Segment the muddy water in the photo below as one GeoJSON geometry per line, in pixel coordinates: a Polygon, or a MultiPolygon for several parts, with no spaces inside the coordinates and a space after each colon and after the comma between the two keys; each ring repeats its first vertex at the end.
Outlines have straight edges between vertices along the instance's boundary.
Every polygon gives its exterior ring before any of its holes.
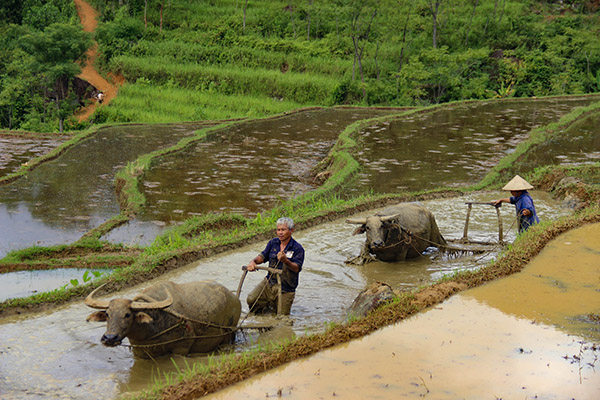
{"type": "MultiPolygon", "coordinates": [[[[124,392],[143,389],[165,372],[176,370],[171,360],[162,359],[155,363],[145,360],[134,360],[127,347],[107,348],[100,345],[99,340],[104,330],[103,324],[85,323],[85,316],[94,311],[79,303],[71,306],[40,315],[0,320],[0,393],[7,398],[45,399],[51,394],[57,397],[83,399],[91,398],[111,399],[124,392]]],[[[250,330],[239,336],[234,349],[244,349],[257,344],[323,330],[327,322],[344,320],[346,310],[360,291],[368,284],[376,280],[387,282],[396,289],[414,288],[460,269],[471,268],[486,264],[493,255],[447,260],[440,258],[432,261],[425,257],[406,263],[374,263],[360,267],[345,265],[344,260],[359,253],[364,237],[350,235],[354,228],[341,220],[299,231],[294,235],[308,251],[291,317],[292,326],[271,317],[248,318],[244,324],[278,324],[277,328],[262,334],[250,330]]],[[[207,279],[215,279],[234,292],[237,288],[241,274],[240,268],[264,248],[264,242],[198,261],[146,284],[169,280],[180,282],[207,279]]],[[[476,196],[426,202],[426,206],[433,211],[443,234],[448,237],[461,237],[466,209],[465,202],[497,198],[504,193],[493,192],[476,196]]],[[[481,210],[473,221],[469,236],[475,239],[495,238],[497,234],[496,214],[491,206],[489,211],[481,210]]],[[[567,212],[550,199],[540,197],[533,193],[541,219],[555,218],[567,212]]],[[[247,275],[240,298],[245,299],[250,290],[265,276],[258,272],[247,275]]],[[[182,369],[186,363],[207,362],[203,356],[175,360],[182,369]]],[[[131,298],[142,286],[118,294],[131,298]]],[[[512,210],[502,208],[508,219],[512,215],[512,210]]],[[[245,300],[242,308],[247,311],[245,300]]]]}
{"type": "MultiPolygon", "coordinates": [[[[361,133],[357,159],[365,167],[354,190],[361,192],[372,190],[376,192],[395,192],[401,190],[419,190],[445,186],[458,186],[478,182],[502,158],[514,150],[517,144],[526,138],[531,129],[556,121],[576,107],[588,105],[598,98],[542,99],[528,101],[482,102],[467,104],[427,114],[411,116],[373,126],[361,133]]],[[[541,158],[537,165],[544,165],[546,160],[541,158]]]]}
{"type": "Polygon", "coordinates": [[[50,245],[75,241],[84,233],[119,213],[113,182],[116,171],[142,154],[174,144],[182,138],[192,134],[200,125],[189,125],[153,126],[124,126],[102,129],[96,134],[69,149],[66,153],[57,159],[44,164],[29,173],[26,177],[8,185],[0,186],[0,226],[12,228],[3,230],[0,236],[0,258],[10,250],[36,245],[50,245]]]}
{"type": "Polygon", "coordinates": [[[544,164],[565,165],[588,164],[600,161],[600,112],[596,112],[576,122],[567,129],[562,131],[549,141],[539,145],[528,151],[523,161],[523,171],[531,171],[540,165],[544,164]]]}
{"type": "Polygon", "coordinates": [[[592,313],[597,316],[600,311],[600,223],[566,233],[552,242],[521,273],[457,295],[430,310],[365,337],[289,364],[218,392],[206,399],[253,399],[265,397],[282,397],[296,399],[337,397],[347,399],[405,398],[466,399],[498,398],[513,399],[600,399],[600,376],[597,370],[600,355],[598,322],[580,317],[592,313]]]}
{"type": "Polygon", "coordinates": [[[142,188],[146,199],[146,205],[135,221],[117,229],[106,236],[107,241],[120,241],[135,238],[138,243],[147,244],[166,226],[200,214],[212,212],[231,212],[252,216],[294,196],[298,196],[315,188],[307,176],[312,168],[325,157],[345,127],[355,121],[403,111],[399,109],[349,109],[336,108],[304,111],[277,118],[238,124],[219,135],[175,154],[167,156],[145,175],[142,188]]]}
{"type": "Polygon", "coordinates": [[[49,152],[62,143],[65,139],[46,139],[26,138],[0,135],[0,178],[18,170],[21,165],[33,159],[49,152]]]}

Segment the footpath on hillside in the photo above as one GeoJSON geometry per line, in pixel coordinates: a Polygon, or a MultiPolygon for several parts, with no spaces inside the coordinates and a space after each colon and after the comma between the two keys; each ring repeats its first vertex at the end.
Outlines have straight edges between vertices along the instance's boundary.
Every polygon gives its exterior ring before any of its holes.
{"type": "MultiPolygon", "coordinates": [[[[78,77],[88,82],[104,94],[103,104],[108,104],[117,95],[118,87],[112,84],[102,77],[94,67],[94,63],[97,56],[97,43],[94,43],[87,52],[87,61],[85,67],[82,68],[82,72],[78,77]]],[[[83,0],[74,0],[78,15],[84,30],[91,33],[96,30],[98,13],[93,7],[83,0]]],[[[77,113],[79,121],[87,120],[93,113],[98,105],[97,101],[94,101],[77,113]]],[[[122,85],[122,79],[118,82],[122,85]]]]}

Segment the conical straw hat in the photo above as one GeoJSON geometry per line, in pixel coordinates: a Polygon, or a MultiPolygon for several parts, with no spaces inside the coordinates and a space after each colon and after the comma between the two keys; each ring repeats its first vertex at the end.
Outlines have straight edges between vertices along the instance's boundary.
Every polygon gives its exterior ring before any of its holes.
{"type": "Polygon", "coordinates": [[[512,191],[519,191],[533,189],[533,186],[530,184],[528,182],[518,175],[516,175],[512,180],[503,187],[503,190],[512,191]]]}

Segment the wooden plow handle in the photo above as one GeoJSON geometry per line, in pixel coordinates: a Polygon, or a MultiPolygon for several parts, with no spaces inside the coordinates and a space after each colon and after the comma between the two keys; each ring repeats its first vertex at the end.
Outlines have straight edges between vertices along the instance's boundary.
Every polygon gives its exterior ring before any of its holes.
{"type": "Polygon", "coordinates": [[[502,221],[501,217],[500,210],[501,203],[495,204],[492,202],[465,202],[468,206],[467,213],[463,235],[460,241],[468,242],[468,228],[470,217],[471,210],[473,205],[486,205],[495,206],[498,220],[499,239],[499,243],[503,245],[503,230],[502,221]]]}
{"type": "MultiPolygon", "coordinates": [[[[283,271],[278,269],[268,267],[256,266],[256,270],[264,270],[276,275],[277,279],[278,287],[279,285],[278,294],[277,315],[281,315],[282,307],[282,294],[281,275],[283,271]]],[[[242,266],[243,273],[239,283],[238,288],[236,294],[237,298],[239,299],[241,293],[241,289],[245,278],[248,272],[247,266],[242,266]]]]}

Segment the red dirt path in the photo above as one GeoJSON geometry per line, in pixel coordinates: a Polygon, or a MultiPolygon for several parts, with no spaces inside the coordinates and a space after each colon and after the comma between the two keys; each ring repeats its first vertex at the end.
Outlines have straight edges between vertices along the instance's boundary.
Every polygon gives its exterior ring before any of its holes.
{"type": "MultiPolygon", "coordinates": [[[[88,50],[86,54],[88,58],[86,65],[82,68],[82,72],[78,77],[85,80],[105,94],[103,104],[108,104],[117,95],[118,87],[109,82],[100,75],[94,67],[94,63],[97,53],[97,45],[95,42],[92,47],[88,50]]],[[[75,5],[84,30],[87,32],[92,32],[96,29],[98,12],[86,2],[82,0],[74,0],[75,5]]],[[[94,101],[77,113],[79,121],[83,121],[89,118],[95,110],[98,104],[94,101]]],[[[123,79],[117,79],[118,85],[123,83],[123,79]]]]}

